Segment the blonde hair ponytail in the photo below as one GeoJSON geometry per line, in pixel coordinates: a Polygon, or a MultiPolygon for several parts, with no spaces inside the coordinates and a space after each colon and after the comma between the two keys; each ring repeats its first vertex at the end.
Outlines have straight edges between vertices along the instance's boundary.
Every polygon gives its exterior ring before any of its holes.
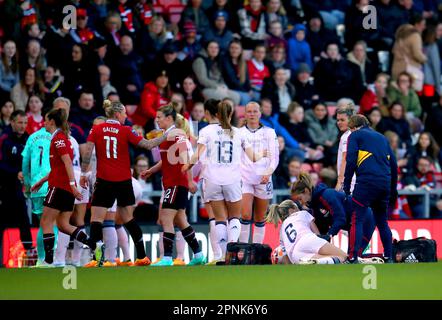
{"type": "Polygon", "coordinates": [[[176,116],[175,125],[177,129],[179,129],[183,130],[188,138],[192,137],[191,136],[190,126],[189,122],[185,117],[178,113],[176,116]]]}
{"type": "Polygon", "coordinates": [[[103,101],[103,108],[105,111],[106,117],[111,119],[115,117],[115,115],[117,112],[119,113],[123,112],[124,108],[125,108],[123,104],[121,102],[117,101],[115,101],[113,102],[107,99],[103,101]]]}
{"type": "Polygon", "coordinates": [[[313,183],[310,176],[307,172],[301,172],[298,178],[298,179],[293,185],[291,189],[291,193],[296,195],[304,193],[305,189],[308,189],[311,193],[313,189],[313,183]]]}
{"type": "Polygon", "coordinates": [[[277,227],[280,221],[283,222],[290,215],[289,210],[290,209],[295,209],[295,211],[298,211],[299,209],[295,203],[291,200],[285,200],[278,205],[278,204],[273,204],[269,207],[269,211],[266,218],[266,222],[271,223],[272,223],[277,227]]]}
{"type": "Polygon", "coordinates": [[[231,121],[231,117],[233,113],[233,108],[231,104],[226,102],[220,102],[218,106],[218,114],[217,114],[219,121],[220,125],[225,131],[228,130],[230,138],[233,138],[234,132],[233,133],[233,128],[230,122],[231,121]]]}

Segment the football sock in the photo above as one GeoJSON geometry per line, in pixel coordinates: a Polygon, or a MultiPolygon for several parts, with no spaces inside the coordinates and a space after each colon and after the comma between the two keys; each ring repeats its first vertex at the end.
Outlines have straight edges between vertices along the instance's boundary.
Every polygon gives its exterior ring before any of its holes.
{"type": "Polygon", "coordinates": [[[241,231],[239,239],[239,242],[248,243],[249,241],[250,233],[250,229],[252,221],[252,220],[241,219],[240,221],[241,225],[241,231]]]}
{"type": "Polygon", "coordinates": [[[135,219],[131,220],[125,224],[125,226],[132,238],[133,242],[134,242],[137,254],[137,259],[142,259],[146,257],[144,240],[143,239],[143,235],[141,230],[139,226],[136,222],[135,219]]]}
{"type": "Polygon", "coordinates": [[[116,230],[118,239],[118,245],[121,249],[123,253],[123,261],[126,261],[130,259],[129,244],[128,236],[126,231],[125,228],[124,229],[122,225],[117,225],[115,226],[116,230]]]}
{"type": "Polygon", "coordinates": [[[45,255],[45,262],[49,263],[47,264],[51,264],[53,263],[53,259],[54,249],[55,238],[54,234],[50,233],[52,234],[43,234],[43,238],[45,255]]]}
{"type": "MultiPolygon", "coordinates": [[[[74,246],[72,252],[72,261],[75,265],[76,264],[80,263],[83,244],[80,240],[79,242],[72,234],[72,238],[74,239],[74,246]]],[[[84,226],[78,226],[79,230],[80,229],[84,234],[85,232],[84,226]]]]}
{"type": "Polygon", "coordinates": [[[72,237],[82,243],[87,245],[92,249],[90,250],[95,250],[96,245],[95,243],[91,243],[90,239],[83,229],[79,228],[81,227],[76,227],[78,228],[72,233],[72,237]]]}
{"type": "Polygon", "coordinates": [[[340,264],[341,262],[339,258],[337,257],[326,257],[324,258],[319,258],[314,260],[316,260],[318,264],[340,264]]]}
{"type": "Polygon", "coordinates": [[[117,251],[118,239],[115,227],[115,225],[114,221],[110,220],[105,220],[103,223],[103,242],[105,243],[106,249],[104,253],[105,253],[105,259],[106,261],[115,262],[117,251]]]}
{"type": "Polygon", "coordinates": [[[175,234],[173,233],[164,232],[163,235],[164,254],[163,258],[167,258],[166,257],[170,258],[172,257],[174,238],[175,240],[175,234]]]}
{"type": "Polygon", "coordinates": [[[176,258],[179,259],[184,260],[184,256],[186,241],[183,236],[183,233],[180,231],[176,231],[175,235],[175,239],[177,254],[176,258]]]}
{"type": "Polygon", "coordinates": [[[217,240],[216,227],[216,222],[213,218],[209,220],[209,236],[213,254],[214,257],[220,257],[221,253],[221,249],[217,240]]]}
{"type": "Polygon", "coordinates": [[[221,251],[221,255],[217,257],[214,258],[216,259],[220,259],[225,258],[227,245],[227,225],[226,221],[216,221],[216,227],[217,241],[221,251]]]}
{"type": "Polygon", "coordinates": [[[93,221],[95,222],[91,222],[90,233],[90,241],[89,241],[93,247],[90,248],[93,250],[95,250],[97,242],[102,241],[103,237],[103,233],[102,231],[103,225],[101,222],[93,221]]]}
{"type": "Polygon", "coordinates": [[[184,238],[193,252],[195,254],[199,252],[201,252],[201,247],[200,249],[199,243],[196,238],[194,229],[189,224],[189,226],[181,231],[184,238]]]}
{"type": "Polygon", "coordinates": [[[45,257],[45,253],[43,237],[43,232],[41,226],[38,231],[37,236],[36,243],[37,241],[37,253],[38,259],[42,261],[45,257]]]}
{"type": "Polygon", "coordinates": [[[253,243],[255,243],[262,244],[264,239],[265,233],[265,221],[260,221],[262,222],[255,222],[255,224],[253,234],[253,243]]]}
{"type": "Polygon", "coordinates": [[[159,258],[161,259],[164,255],[164,244],[163,240],[164,232],[162,231],[160,232],[159,233],[159,258]]]}
{"type": "Polygon", "coordinates": [[[65,264],[66,260],[66,255],[67,249],[69,245],[70,240],[70,236],[60,231],[59,230],[58,236],[57,245],[54,256],[54,260],[56,263],[65,264]]]}
{"type": "Polygon", "coordinates": [[[228,242],[238,242],[239,237],[241,230],[241,225],[239,219],[240,218],[231,218],[230,220],[229,218],[228,229],[228,242]]]}

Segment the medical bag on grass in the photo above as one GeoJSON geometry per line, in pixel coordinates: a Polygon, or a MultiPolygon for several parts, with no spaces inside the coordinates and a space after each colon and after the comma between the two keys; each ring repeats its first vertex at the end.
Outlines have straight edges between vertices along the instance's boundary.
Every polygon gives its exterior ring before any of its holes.
{"type": "Polygon", "coordinates": [[[393,242],[393,256],[394,262],[401,263],[407,263],[430,262],[437,262],[437,248],[436,241],[431,239],[427,239],[423,237],[419,237],[419,238],[407,240],[403,240],[399,241],[395,240],[393,242]]]}
{"type": "Polygon", "coordinates": [[[253,244],[236,242],[234,243],[228,243],[227,248],[225,264],[228,265],[256,265],[271,264],[271,255],[272,251],[271,247],[265,244],[253,244]]]}

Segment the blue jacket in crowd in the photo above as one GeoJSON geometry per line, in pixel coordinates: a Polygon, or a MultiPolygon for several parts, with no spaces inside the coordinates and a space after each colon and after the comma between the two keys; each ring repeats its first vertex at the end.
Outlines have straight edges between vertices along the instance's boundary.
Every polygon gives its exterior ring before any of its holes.
{"type": "Polygon", "coordinates": [[[307,63],[311,70],[313,67],[311,56],[311,51],[310,46],[306,40],[300,41],[296,40],[296,35],[298,31],[302,31],[306,32],[306,27],[302,24],[296,24],[292,32],[292,37],[288,41],[288,62],[292,71],[295,75],[298,71],[300,63],[307,63]]]}

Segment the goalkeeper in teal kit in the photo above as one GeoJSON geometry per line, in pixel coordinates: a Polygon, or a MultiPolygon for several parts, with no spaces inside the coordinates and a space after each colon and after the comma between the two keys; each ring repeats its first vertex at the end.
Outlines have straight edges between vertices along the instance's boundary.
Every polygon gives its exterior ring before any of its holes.
{"type": "MultiPolygon", "coordinates": [[[[50,167],[49,152],[51,140],[51,134],[47,132],[44,127],[30,136],[22,153],[23,161],[22,166],[22,170],[24,178],[24,183],[26,191],[26,196],[31,198],[33,214],[36,214],[39,218],[43,212],[43,203],[48,190],[48,184],[46,181],[41,188],[36,192],[31,193],[30,188],[37,182],[48,174],[51,168],[50,167]]],[[[43,234],[40,227],[37,237],[37,246],[38,260],[43,261],[45,257],[45,254],[43,242],[43,234]]],[[[54,234],[57,235],[57,227],[54,225],[54,234]]]]}

